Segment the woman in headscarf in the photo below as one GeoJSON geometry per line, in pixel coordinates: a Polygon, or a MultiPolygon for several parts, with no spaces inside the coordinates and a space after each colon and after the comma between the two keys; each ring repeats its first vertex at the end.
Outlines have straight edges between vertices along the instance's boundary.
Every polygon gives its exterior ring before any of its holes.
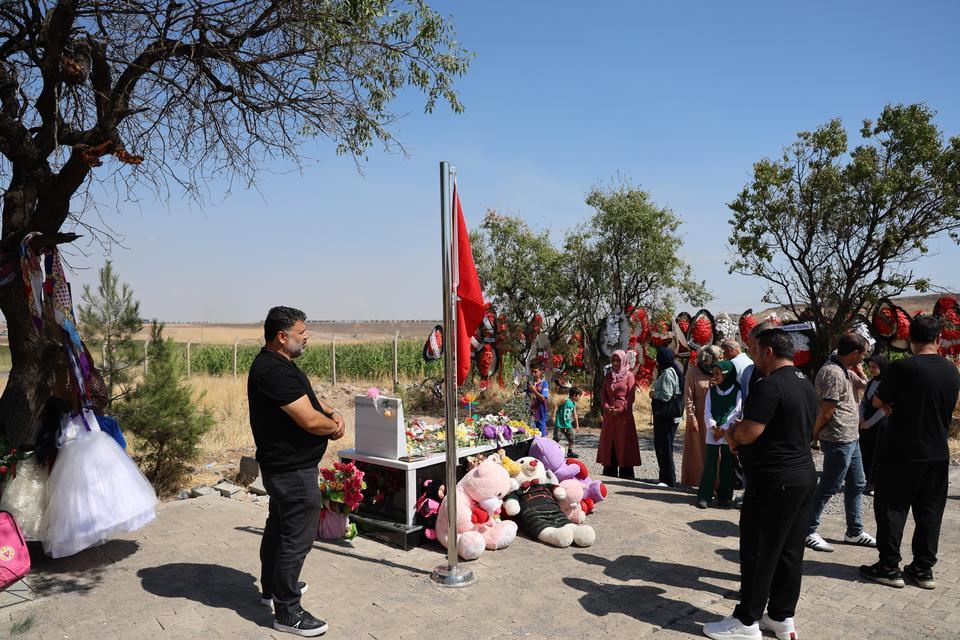
{"type": "Polygon", "coordinates": [[[704,408],[706,395],[709,389],[712,367],[714,363],[722,360],[722,353],[718,346],[705,346],[697,352],[695,360],[687,367],[684,396],[686,415],[686,424],[681,469],[681,484],[694,487],[698,486],[702,475],[706,452],[705,445],[704,408]]]}
{"type": "Polygon", "coordinates": [[[634,478],[634,467],[641,464],[640,454],[633,409],[636,387],[634,375],[630,370],[626,355],[622,349],[612,353],[610,370],[605,375],[601,392],[602,427],[596,462],[602,465],[604,475],[629,479],[634,478]]]}
{"type": "Polygon", "coordinates": [[[670,349],[662,346],[657,348],[656,356],[658,375],[650,391],[652,406],[654,433],[654,445],[659,469],[658,482],[660,486],[672,487],[676,485],[676,476],[673,452],[673,445],[678,424],[683,412],[683,389],[681,385],[681,371],[675,360],[675,353],[670,349]]]}
{"type": "Polygon", "coordinates": [[[714,484],[718,482],[717,496],[719,506],[725,508],[732,506],[734,475],[734,457],[725,440],[725,432],[742,414],[742,397],[737,379],[737,372],[733,363],[727,360],[714,363],[712,370],[711,385],[705,400],[704,416],[705,418],[706,458],[697,498],[697,506],[704,509],[708,507],[713,493],[714,484]],[[716,479],[719,458],[719,480],[716,479]]]}
{"type": "Polygon", "coordinates": [[[878,473],[880,462],[880,452],[884,438],[887,422],[887,416],[883,411],[873,407],[872,400],[879,386],[888,363],[887,359],[884,355],[875,354],[868,359],[868,366],[871,377],[866,385],[860,407],[860,445],[867,485],[865,491],[869,495],[873,493],[875,480],[878,473]]]}

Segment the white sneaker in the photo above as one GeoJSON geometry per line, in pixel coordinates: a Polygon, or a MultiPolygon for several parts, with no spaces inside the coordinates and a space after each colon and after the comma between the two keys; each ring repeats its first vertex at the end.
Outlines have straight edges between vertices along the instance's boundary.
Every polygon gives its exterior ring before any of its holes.
{"type": "Polygon", "coordinates": [[[834,550],[833,546],[828,543],[817,533],[812,533],[805,538],[805,545],[812,550],[823,552],[833,552],[834,550]]]}
{"type": "Polygon", "coordinates": [[[759,622],[759,626],[761,630],[773,632],[778,640],[798,640],[798,635],[796,631],[794,620],[792,617],[787,618],[781,622],[771,619],[765,612],[759,622]]]}
{"type": "Polygon", "coordinates": [[[732,615],[718,622],[706,623],[703,627],[703,632],[706,636],[715,640],[760,640],[762,636],[759,625],[756,621],[751,625],[745,625],[739,620],[732,615]]]}
{"type": "Polygon", "coordinates": [[[855,545],[875,548],[877,546],[876,539],[870,534],[864,531],[857,536],[853,536],[853,537],[845,535],[844,538],[845,543],[855,545]]]}

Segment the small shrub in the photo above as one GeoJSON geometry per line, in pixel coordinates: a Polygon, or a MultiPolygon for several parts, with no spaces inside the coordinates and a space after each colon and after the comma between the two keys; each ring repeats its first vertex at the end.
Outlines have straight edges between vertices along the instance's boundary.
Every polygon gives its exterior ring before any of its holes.
{"type": "Polygon", "coordinates": [[[125,427],[137,437],[138,453],[133,456],[159,493],[168,493],[177,489],[186,474],[189,463],[198,457],[200,439],[215,424],[210,410],[198,408],[193,399],[194,393],[192,387],[181,380],[182,357],[172,340],[165,340],[162,335],[163,325],[154,321],[151,332],[148,373],[141,383],[124,402],[116,406],[118,416],[125,427]]]}

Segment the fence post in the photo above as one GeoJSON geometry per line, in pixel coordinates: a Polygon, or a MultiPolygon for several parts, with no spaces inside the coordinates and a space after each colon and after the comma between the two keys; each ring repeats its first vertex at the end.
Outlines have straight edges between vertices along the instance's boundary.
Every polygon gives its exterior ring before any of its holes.
{"type": "Polygon", "coordinates": [[[105,367],[106,359],[106,342],[104,342],[101,346],[101,356],[100,367],[103,368],[105,367]]]}
{"type": "Polygon", "coordinates": [[[238,349],[239,337],[236,337],[233,348],[233,377],[235,381],[237,378],[237,353],[238,349]]]}
{"type": "Polygon", "coordinates": [[[192,341],[188,340],[186,347],[186,358],[187,378],[190,379],[191,377],[191,347],[192,341]]]}
{"type": "Polygon", "coordinates": [[[148,351],[149,341],[144,341],[144,360],[143,364],[144,368],[144,375],[146,376],[148,372],[148,351]]]}
{"type": "Polygon", "coordinates": [[[332,347],[331,358],[332,379],[332,383],[335,387],[337,383],[336,362],[336,334],[333,335],[331,349],[332,347]]]}
{"type": "Polygon", "coordinates": [[[393,342],[393,390],[395,394],[398,387],[398,348],[399,330],[397,330],[393,342]]]}

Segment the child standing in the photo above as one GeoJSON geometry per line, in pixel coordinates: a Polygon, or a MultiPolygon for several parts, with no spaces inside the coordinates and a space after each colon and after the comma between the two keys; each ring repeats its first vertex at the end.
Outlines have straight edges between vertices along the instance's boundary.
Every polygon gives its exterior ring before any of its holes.
{"type": "Polygon", "coordinates": [[[717,465],[719,457],[719,486],[717,491],[718,507],[732,507],[734,472],[734,462],[733,455],[725,441],[725,432],[741,415],[742,398],[734,364],[730,360],[715,362],[712,368],[711,385],[706,397],[704,413],[706,432],[706,459],[698,490],[697,507],[704,509],[708,507],[717,478],[717,465]]]}
{"type": "Polygon", "coordinates": [[[532,425],[539,430],[542,437],[547,437],[547,421],[548,417],[547,400],[549,396],[549,387],[548,383],[543,376],[543,371],[541,367],[536,365],[531,368],[531,375],[533,379],[529,382],[527,392],[531,399],[530,409],[532,425]]]}
{"type": "Polygon", "coordinates": [[[576,405],[582,395],[582,390],[576,387],[569,388],[569,396],[564,402],[557,407],[554,418],[554,431],[553,438],[556,442],[560,443],[560,433],[562,432],[567,442],[567,457],[578,458],[574,450],[574,430],[579,431],[579,423],[576,405]]]}

